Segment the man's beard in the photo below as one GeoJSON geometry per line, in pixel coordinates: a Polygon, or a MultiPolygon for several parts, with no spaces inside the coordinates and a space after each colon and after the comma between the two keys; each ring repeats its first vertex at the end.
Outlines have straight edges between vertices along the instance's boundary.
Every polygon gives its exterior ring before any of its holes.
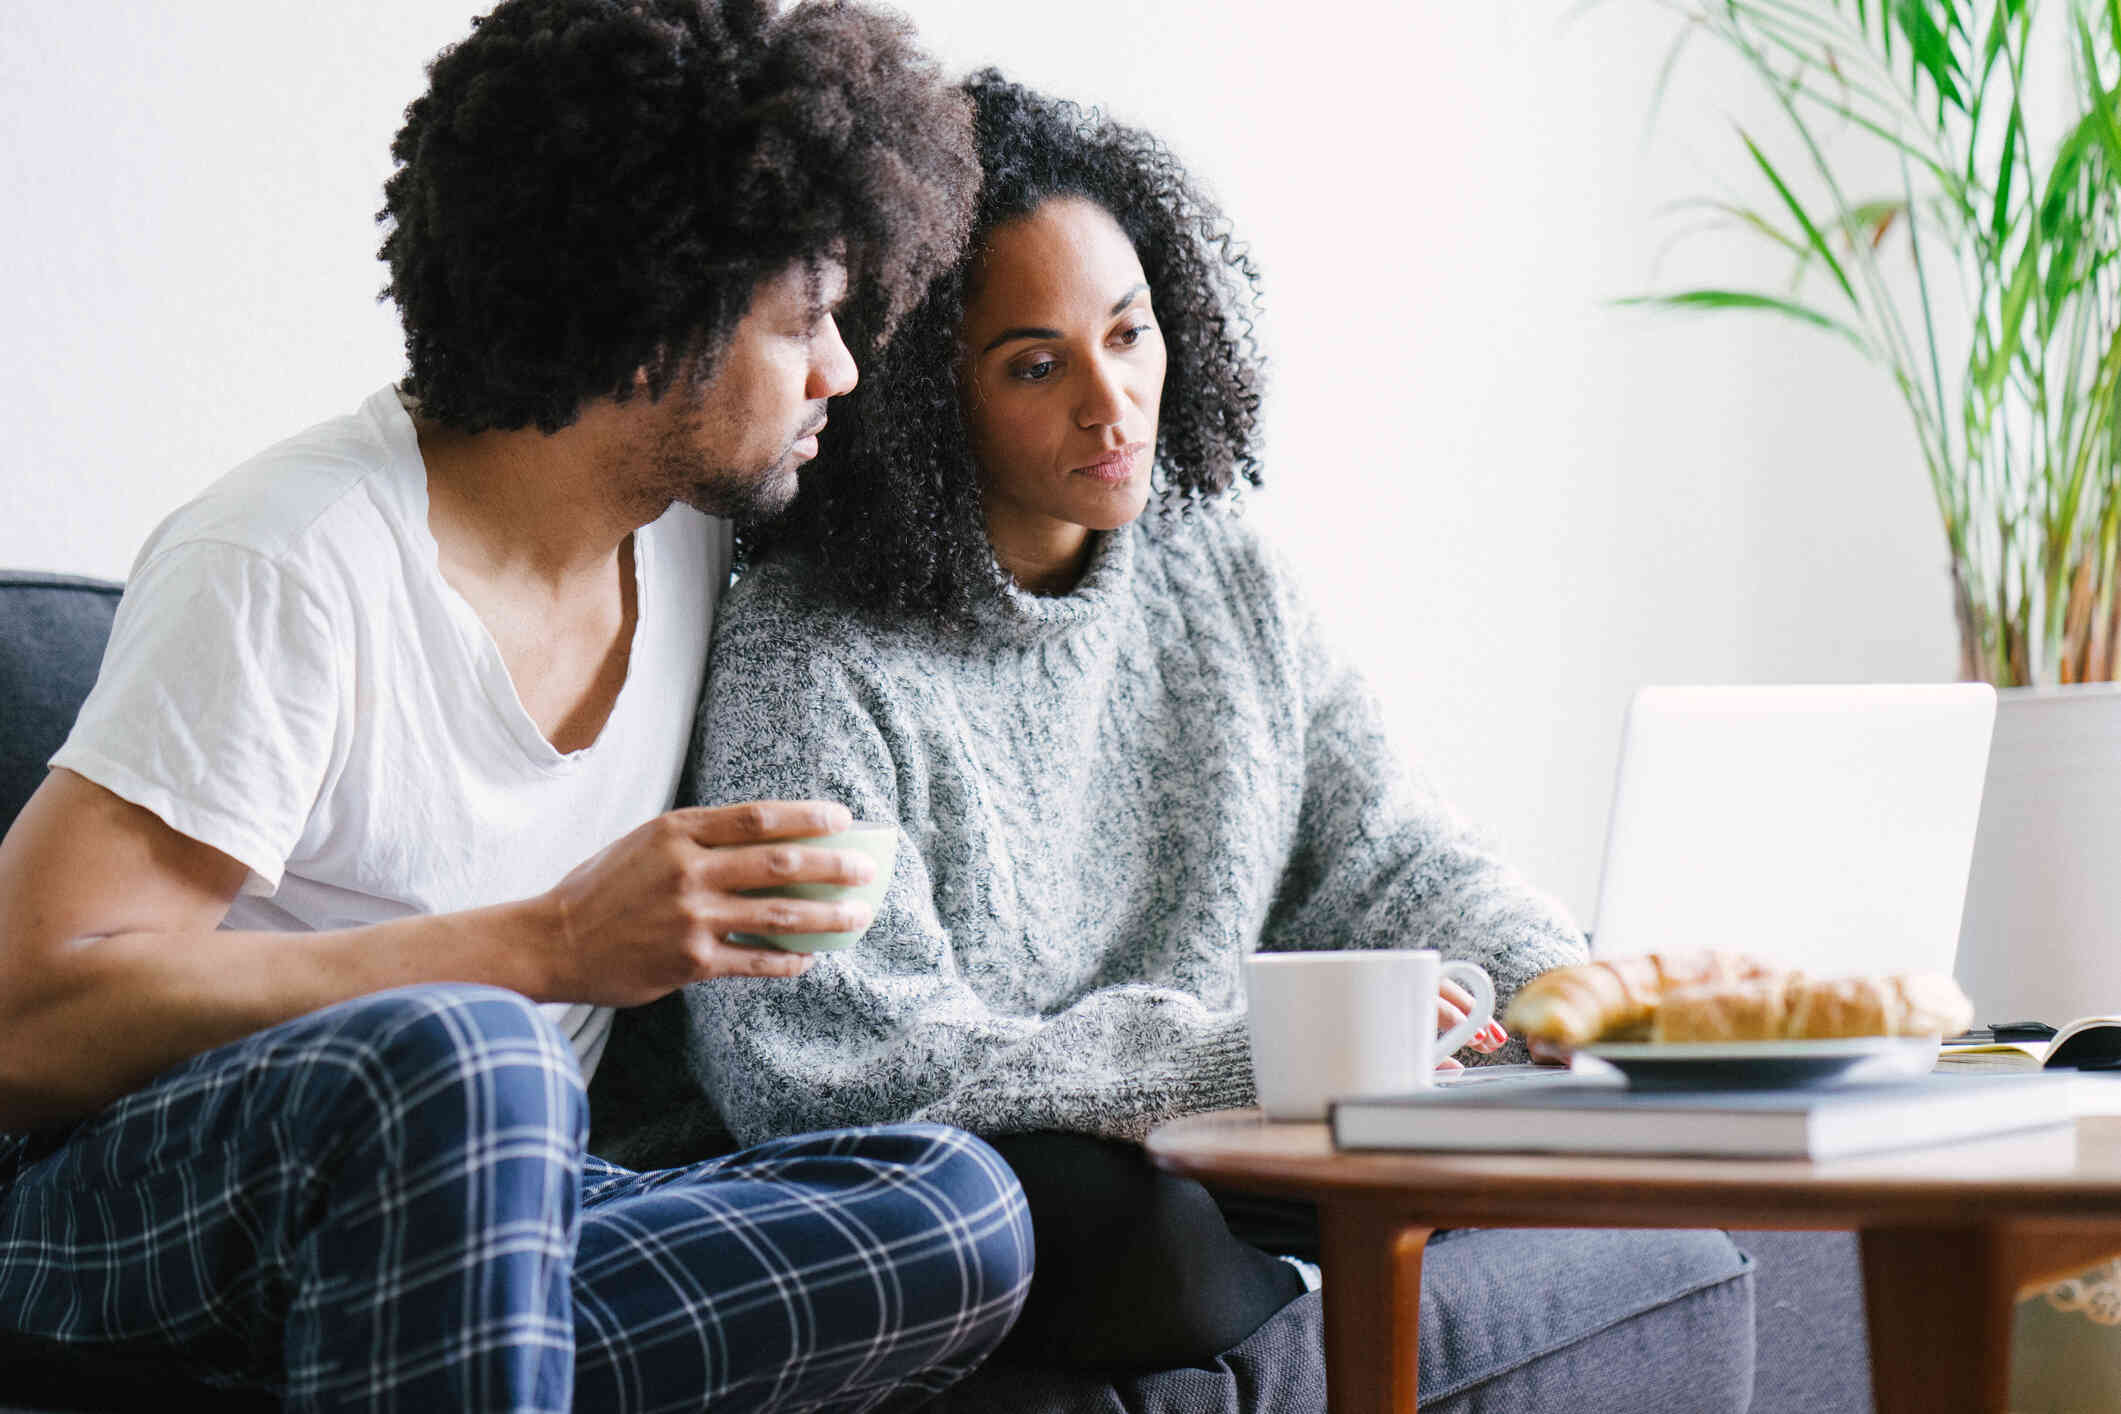
{"type": "Polygon", "coordinates": [[[798,485],[792,442],[773,463],[763,468],[748,470],[709,464],[700,451],[695,425],[689,424],[670,429],[658,442],[653,452],[656,484],[666,488],[671,498],[710,515],[742,522],[769,521],[787,510],[797,495],[798,485]]]}
{"type": "Polygon", "coordinates": [[[707,469],[695,457],[682,466],[683,477],[673,482],[678,500],[702,512],[740,522],[753,523],[777,518],[794,502],[799,484],[789,457],[785,456],[765,471],[743,472],[730,469],[707,469]]]}

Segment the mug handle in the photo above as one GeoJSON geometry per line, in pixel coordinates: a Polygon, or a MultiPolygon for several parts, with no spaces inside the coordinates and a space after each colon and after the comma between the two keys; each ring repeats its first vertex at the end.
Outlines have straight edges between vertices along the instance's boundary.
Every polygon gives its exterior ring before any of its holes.
{"type": "Polygon", "coordinates": [[[1446,979],[1457,981],[1473,994],[1475,1005],[1465,1019],[1438,1038],[1432,1058],[1432,1064],[1450,1056],[1493,1021],[1494,993],[1492,979],[1479,965],[1465,961],[1450,961],[1442,964],[1438,971],[1439,981],[1446,979]]]}

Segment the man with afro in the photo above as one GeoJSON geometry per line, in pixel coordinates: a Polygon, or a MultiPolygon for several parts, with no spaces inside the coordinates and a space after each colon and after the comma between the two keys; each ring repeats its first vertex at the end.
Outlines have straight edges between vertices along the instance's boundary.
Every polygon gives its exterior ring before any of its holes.
{"type": "Polygon", "coordinates": [[[137,558],[96,689],[0,855],[0,1320],[42,1349],[153,1368],[302,1411],[862,1410],[914,1404],[977,1365],[1015,1319],[1030,1274],[1030,1227],[1007,1167],[969,1134],[924,1124],[798,1136],[679,1169],[636,1174],[589,1155],[586,1090],[618,1008],[709,978],[794,976],[808,959],[731,938],[864,927],[865,906],[753,896],[764,885],[869,878],[865,857],[796,843],[846,826],[843,807],[811,801],[672,811],[730,544],[726,518],[782,506],[855,365],[839,328],[877,341],[961,246],[977,181],[966,108],[894,17],[820,0],[777,13],[768,0],[506,0],[438,58],[394,145],[381,251],[406,335],[408,376],[241,466],[163,522],[137,558]]]}

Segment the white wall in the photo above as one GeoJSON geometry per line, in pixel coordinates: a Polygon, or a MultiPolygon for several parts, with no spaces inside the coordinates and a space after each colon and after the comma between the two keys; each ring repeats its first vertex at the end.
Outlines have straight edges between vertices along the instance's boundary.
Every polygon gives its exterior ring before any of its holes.
{"type": "MultiPolygon", "coordinates": [[[[1396,0],[1304,7],[1277,0],[1092,0],[1032,8],[972,0],[914,0],[905,6],[953,68],[996,61],[1022,80],[1102,105],[1163,135],[1220,197],[1269,281],[1271,491],[1252,510],[1295,555],[1422,766],[1536,878],[1588,915],[1622,708],[1641,681],[1935,680],[1954,667],[1942,548],[1911,434],[1885,380],[1828,339],[1760,321],[1671,319],[1608,304],[1659,281],[1775,279],[1780,269],[1746,241],[1713,237],[1656,260],[1673,227],[1659,203],[1742,184],[1727,114],[1766,128],[1768,115],[1705,49],[1688,57],[1654,132],[1643,121],[1671,22],[1650,0],[1613,0],[1570,22],[1563,1],[1396,0]]],[[[237,460],[397,376],[401,355],[372,251],[388,142],[432,52],[461,32],[475,7],[434,0],[376,0],[359,7],[238,0],[180,7],[133,0],[111,6],[0,6],[0,270],[1,564],[120,576],[156,519],[237,460]]]]}

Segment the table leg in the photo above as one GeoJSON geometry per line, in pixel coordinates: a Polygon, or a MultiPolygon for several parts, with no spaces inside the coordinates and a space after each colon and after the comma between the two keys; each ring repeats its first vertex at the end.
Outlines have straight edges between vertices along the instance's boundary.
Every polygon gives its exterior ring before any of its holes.
{"type": "Polygon", "coordinates": [[[1943,1229],[1864,1229],[1860,1238],[1876,1414],[2005,1414],[2008,1396],[2010,1341],[2016,1286],[2000,1251],[2004,1235],[1986,1227],[1943,1229]]]}
{"type": "Polygon", "coordinates": [[[2016,1302],[2023,1291],[2121,1254],[2121,1224],[2098,1222],[2067,1225],[1998,1222],[1973,1227],[1941,1229],[1865,1229],[1860,1235],[1876,1412],[1882,1414],[2002,1414],[2008,1407],[2011,1335],[2016,1302]]]}
{"type": "Polygon", "coordinates": [[[1320,1222],[1328,1399],[1332,1414],[1416,1414],[1420,1286],[1423,1250],[1432,1229],[1406,1220],[1391,1208],[1354,1199],[1321,1203],[1320,1222]]]}

